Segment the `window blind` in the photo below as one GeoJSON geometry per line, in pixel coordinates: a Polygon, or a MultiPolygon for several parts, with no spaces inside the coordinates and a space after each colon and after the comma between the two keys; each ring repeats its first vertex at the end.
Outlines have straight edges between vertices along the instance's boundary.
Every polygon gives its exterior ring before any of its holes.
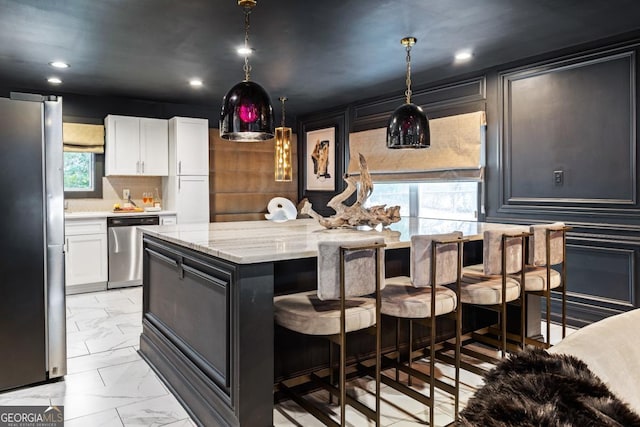
{"type": "Polygon", "coordinates": [[[358,175],[358,153],[363,154],[367,161],[369,171],[374,181],[449,180],[467,180],[471,179],[481,181],[484,164],[484,129],[486,123],[484,110],[476,112],[451,116],[430,120],[431,146],[426,149],[387,149],[386,144],[386,128],[351,133],[349,137],[349,147],[350,157],[348,174],[358,175]]]}
{"type": "Polygon", "coordinates": [[[99,125],[72,123],[63,123],[63,143],[65,152],[73,152],[104,153],[104,125],[99,125]]]}

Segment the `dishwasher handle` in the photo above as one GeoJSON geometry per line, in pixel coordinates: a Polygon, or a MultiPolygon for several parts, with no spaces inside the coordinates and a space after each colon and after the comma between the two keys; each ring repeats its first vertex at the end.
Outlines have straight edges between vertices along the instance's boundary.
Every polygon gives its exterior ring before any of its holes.
{"type": "Polygon", "coordinates": [[[152,216],[147,216],[125,217],[107,217],[107,228],[116,227],[122,227],[144,225],[159,225],[159,216],[156,215],[152,216]]]}

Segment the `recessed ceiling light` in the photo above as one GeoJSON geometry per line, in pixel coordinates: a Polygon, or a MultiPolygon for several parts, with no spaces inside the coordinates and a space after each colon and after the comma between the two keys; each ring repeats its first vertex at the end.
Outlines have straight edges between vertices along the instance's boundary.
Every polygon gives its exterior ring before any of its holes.
{"type": "Polygon", "coordinates": [[[62,69],[67,68],[71,67],[70,66],[68,63],[61,61],[54,61],[49,63],[49,65],[53,67],[62,69]]]}
{"type": "Polygon", "coordinates": [[[457,53],[456,52],[455,57],[456,61],[465,61],[471,59],[473,55],[472,54],[470,51],[461,51],[457,53]]]}
{"type": "Polygon", "coordinates": [[[49,83],[57,85],[62,83],[62,80],[56,77],[51,77],[46,80],[49,82],[49,83]]]}
{"type": "Polygon", "coordinates": [[[198,79],[191,79],[189,82],[190,86],[195,87],[201,87],[203,84],[202,80],[198,79]]]}
{"type": "Polygon", "coordinates": [[[244,56],[250,55],[253,53],[254,49],[247,47],[242,46],[244,47],[238,47],[237,52],[238,54],[244,56]]]}

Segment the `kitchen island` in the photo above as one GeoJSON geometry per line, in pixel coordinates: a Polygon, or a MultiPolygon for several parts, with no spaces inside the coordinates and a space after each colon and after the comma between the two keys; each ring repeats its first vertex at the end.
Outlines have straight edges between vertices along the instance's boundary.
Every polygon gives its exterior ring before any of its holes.
{"type": "MultiPolygon", "coordinates": [[[[514,227],[510,225],[449,220],[403,218],[400,222],[381,230],[327,230],[310,218],[281,223],[258,221],[144,227],[143,319],[140,352],[190,413],[194,420],[205,426],[271,426],[273,422],[273,381],[293,376],[324,360],[315,341],[295,342],[299,338],[275,329],[273,319],[273,295],[315,289],[317,242],[325,240],[353,240],[374,236],[383,236],[387,245],[385,260],[386,276],[408,274],[410,237],[416,234],[439,234],[459,230],[474,243],[481,243],[483,230],[514,227]]],[[[469,250],[464,252],[477,253],[477,248],[469,250]]]]}

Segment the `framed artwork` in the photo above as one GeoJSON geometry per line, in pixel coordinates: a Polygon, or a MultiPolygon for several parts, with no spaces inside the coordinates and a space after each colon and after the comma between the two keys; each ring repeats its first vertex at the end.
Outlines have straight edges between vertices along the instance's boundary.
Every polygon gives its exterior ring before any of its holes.
{"type": "Polygon", "coordinates": [[[305,137],[305,148],[304,169],[306,186],[305,190],[316,191],[335,191],[336,175],[336,127],[331,127],[322,129],[306,132],[305,137]]]}

